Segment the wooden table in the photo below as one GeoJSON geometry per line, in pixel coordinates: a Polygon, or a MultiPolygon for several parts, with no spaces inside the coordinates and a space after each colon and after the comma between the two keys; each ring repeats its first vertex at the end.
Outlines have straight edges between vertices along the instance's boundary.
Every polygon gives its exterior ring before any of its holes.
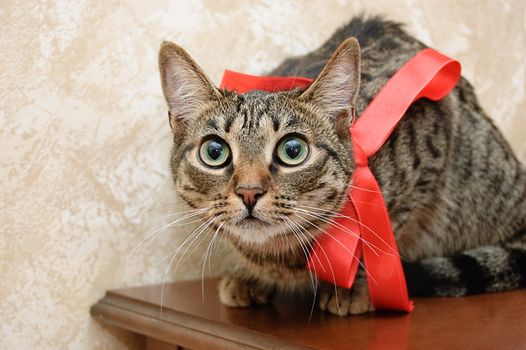
{"type": "Polygon", "coordinates": [[[149,349],[332,349],[526,349],[526,290],[453,299],[441,298],[415,299],[416,308],[411,314],[379,313],[341,318],[323,313],[315,309],[309,322],[311,299],[279,297],[274,303],[267,306],[247,309],[231,309],[220,304],[217,294],[217,280],[205,280],[203,297],[201,281],[176,282],[165,286],[162,319],[160,309],[161,285],[116,290],[107,292],[105,297],[92,307],[91,314],[100,322],[144,335],[149,349]]]}

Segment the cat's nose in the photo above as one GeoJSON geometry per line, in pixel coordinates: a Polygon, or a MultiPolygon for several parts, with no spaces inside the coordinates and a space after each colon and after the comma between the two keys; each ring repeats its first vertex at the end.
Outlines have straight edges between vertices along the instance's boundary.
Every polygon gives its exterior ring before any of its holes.
{"type": "Polygon", "coordinates": [[[264,188],[258,187],[246,187],[240,186],[236,188],[235,193],[242,199],[244,204],[250,212],[251,212],[255,205],[257,201],[265,192],[264,188]]]}

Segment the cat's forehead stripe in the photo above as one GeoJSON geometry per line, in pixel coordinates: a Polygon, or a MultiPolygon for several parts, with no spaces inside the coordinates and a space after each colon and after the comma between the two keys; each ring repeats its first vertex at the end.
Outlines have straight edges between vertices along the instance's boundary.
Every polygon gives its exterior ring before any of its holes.
{"type": "Polygon", "coordinates": [[[219,129],[218,122],[216,118],[214,116],[207,121],[207,127],[214,130],[214,131],[218,131],[219,129]]]}
{"type": "Polygon", "coordinates": [[[227,133],[229,133],[232,125],[234,121],[235,116],[230,114],[225,117],[224,131],[227,133]]]}

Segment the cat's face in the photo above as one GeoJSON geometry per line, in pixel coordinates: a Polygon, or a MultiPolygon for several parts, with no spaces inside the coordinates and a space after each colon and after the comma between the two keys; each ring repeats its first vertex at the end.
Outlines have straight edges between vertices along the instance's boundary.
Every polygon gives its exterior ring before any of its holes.
{"type": "Polygon", "coordinates": [[[160,65],[164,91],[170,110],[170,124],[174,133],[174,145],[171,164],[178,194],[193,208],[206,208],[202,215],[238,242],[263,245],[281,235],[287,234],[316,235],[327,222],[329,216],[339,210],[344,200],[354,166],[351,140],[348,132],[349,112],[355,98],[359,82],[359,49],[355,40],[347,40],[337,51],[317,80],[304,92],[297,91],[276,93],[254,92],[239,94],[217,90],[199,68],[183,50],[174,44],[164,43],[160,53],[160,65]]]}

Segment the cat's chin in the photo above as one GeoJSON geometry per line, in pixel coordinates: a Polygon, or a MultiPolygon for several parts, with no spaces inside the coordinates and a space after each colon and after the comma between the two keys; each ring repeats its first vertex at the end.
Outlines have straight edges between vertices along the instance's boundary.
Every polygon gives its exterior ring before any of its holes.
{"type": "Polygon", "coordinates": [[[265,227],[270,225],[270,224],[258,218],[251,216],[250,216],[243,219],[236,224],[238,226],[244,229],[250,228],[248,229],[256,228],[254,229],[265,227]]]}
{"type": "Polygon", "coordinates": [[[283,234],[283,230],[280,226],[272,225],[256,218],[245,218],[235,225],[231,225],[227,228],[231,235],[235,236],[240,242],[251,245],[256,244],[256,245],[265,244],[275,237],[283,234]]]}

